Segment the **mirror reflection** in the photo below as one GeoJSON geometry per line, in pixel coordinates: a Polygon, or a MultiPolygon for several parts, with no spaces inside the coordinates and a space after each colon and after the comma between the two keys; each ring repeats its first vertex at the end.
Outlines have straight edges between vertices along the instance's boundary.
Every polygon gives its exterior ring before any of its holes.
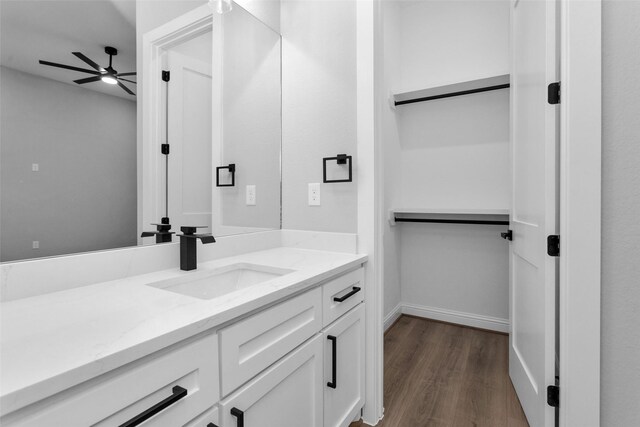
{"type": "Polygon", "coordinates": [[[157,231],[153,223],[170,222],[172,232],[180,233],[180,226],[207,226],[199,231],[217,236],[280,228],[280,36],[235,3],[232,12],[213,16],[210,27],[161,50],[161,68],[171,72],[170,81],[143,79],[142,36],[180,18],[185,9],[170,18],[154,16],[153,8],[141,1],[1,1],[0,87],[1,173],[0,257],[2,262],[156,243],[156,239],[141,237],[143,233],[157,231]],[[144,114],[155,114],[158,119],[151,130],[143,126],[144,114]],[[161,90],[152,105],[144,92],[155,85],[161,90]],[[169,144],[170,155],[162,154],[162,144],[169,144]]]}

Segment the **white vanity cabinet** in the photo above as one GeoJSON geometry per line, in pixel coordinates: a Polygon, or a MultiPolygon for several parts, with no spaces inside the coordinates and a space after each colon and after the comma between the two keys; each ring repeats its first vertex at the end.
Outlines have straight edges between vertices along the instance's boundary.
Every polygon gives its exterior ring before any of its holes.
{"type": "Polygon", "coordinates": [[[364,404],[365,372],[364,356],[365,352],[364,325],[364,304],[359,304],[358,306],[326,328],[323,332],[324,354],[324,427],[341,427],[348,426],[360,412],[364,404]]]}
{"type": "Polygon", "coordinates": [[[321,288],[316,288],[237,322],[219,331],[220,339],[221,383],[222,397],[227,395],[241,385],[258,374],[293,350],[314,334],[319,332],[322,326],[321,295],[321,288]]]}
{"type": "Polygon", "coordinates": [[[220,340],[222,380],[221,427],[300,427],[346,427],[359,414],[364,402],[364,336],[363,269],[359,268],[331,280],[319,287],[249,317],[219,331],[220,340]]]}
{"type": "Polygon", "coordinates": [[[20,427],[63,426],[68,427],[109,426],[133,427],[138,425],[151,426],[182,426],[216,404],[219,399],[218,356],[218,343],[216,334],[212,334],[174,350],[162,352],[136,362],[130,367],[125,367],[61,393],[2,419],[3,427],[20,427]]]}
{"type": "Polygon", "coordinates": [[[318,333],[310,340],[221,402],[222,427],[301,427],[322,427],[323,413],[323,399],[321,386],[323,374],[322,352],[323,348],[321,337],[318,333]]]}
{"type": "Polygon", "coordinates": [[[211,329],[198,338],[194,337],[4,416],[0,421],[3,427],[65,426],[178,427],[345,427],[359,414],[364,402],[364,305],[363,268],[358,268],[241,318],[229,321],[218,330],[211,329]]]}

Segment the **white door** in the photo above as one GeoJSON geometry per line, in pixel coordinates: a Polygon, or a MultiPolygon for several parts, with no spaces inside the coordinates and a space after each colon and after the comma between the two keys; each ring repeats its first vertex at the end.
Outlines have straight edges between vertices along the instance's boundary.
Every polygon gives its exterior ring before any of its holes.
{"type": "Polygon", "coordinates": [[[364,404],[365,383],[364,376],[364,355],[365,351],[364,334],[364,305],[360,304],[335,322],[324,331],[323,335],[325,347],[324,356],[324,427],[347,427],[355,417],[360,415],[360,411],[364,404]]]}
{"type": "Polygon", "coordinates": [[[511,73],[512,167],[512,200],[511,223],[513,234],[510,257],[510,309],[511,327],[509,357],[509,370],[512,381],[530,425],[537,427],[554,425],[554,409],[546,404],[546,387],[555,383],[555,315],[556,259],[547,255],[546,240],[548,235],[556,234],[557,184],[556,172],[557,107],[547,103],[547,85],[557,79],[556,16],[557,3],[553,1],[520,0],[512,3],[512,69],[511,73]]]}
{"type": "Polygon", "coordinates": [[[244,426],[249,427],[321,427],[323,414],[322,395],[322,336],[317,336],[261,374],[223,401],[220,406],[221,411],[220,418],[222,427],[244,426]]]}
{"type": "Polygon", "coordinates": [[[212,64],[171,50],[168,56],[168,67],[170,71],[169,94],[169,138],[170,150],[168,170],[168,197],[169,215],[174,231],[179,231],[179,227],[186,225],[211,227],[212,189],[212,167],[211,163],[212,153],[212,64]]]}

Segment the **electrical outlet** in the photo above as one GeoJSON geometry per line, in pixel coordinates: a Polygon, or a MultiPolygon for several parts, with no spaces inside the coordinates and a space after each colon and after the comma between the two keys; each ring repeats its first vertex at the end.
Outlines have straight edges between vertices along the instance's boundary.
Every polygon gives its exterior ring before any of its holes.
{"type": "Polygon", "coordinates": [[[246,188],[246,205],[251,206],[257,205],[256,204],[256,186],[254,185],[247,185],[246,188]]]}
{"type": "Polygon", "coordinates": [[[39,241],[33,241],[32,244],[32,248],[35,249],[39,249],[39,241]]]}
{"type": "Polygon", "coordinates": [[[308,205],[311,206],[320,206],[320,184],[318,183],[309,183],[308,186],[308,205]]]}
{"type": "Polygon", "coordinates": [[[39,164],[37,163],[33,163],[32,166],[32,171],[34,172],[38,172],[39,170],[39,164]]]}

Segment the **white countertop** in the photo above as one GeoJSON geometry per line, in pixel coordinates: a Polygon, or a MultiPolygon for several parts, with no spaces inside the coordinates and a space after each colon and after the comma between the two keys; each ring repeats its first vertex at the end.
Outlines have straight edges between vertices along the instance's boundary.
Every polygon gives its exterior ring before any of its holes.
{"type": "Polygon", "coordinates": [[[315,285],[331,277],[356,268],[368,259],[365,255],[287,248],[277,248],[264,251],[249,253],[199,264],[198,269],[216,268],[235,263],[250,263],[296,270],[290,274],[210,300],[199,299],[152,287],[145,284],[165,279],[194,274],[173,269],[7,302],[0,305],[0,412],[4,415],[183,340],[315,285]]]}

